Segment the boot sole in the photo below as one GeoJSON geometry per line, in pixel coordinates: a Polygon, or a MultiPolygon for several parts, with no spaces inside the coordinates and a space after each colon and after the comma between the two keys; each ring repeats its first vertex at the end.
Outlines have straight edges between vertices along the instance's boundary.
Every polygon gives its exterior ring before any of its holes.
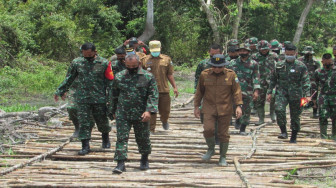
{"type": "Polygon", "coordinates": [[[123,174],[121,173],[126,172],[126,169],[122,170],[116,169],[115,168],[112,172],[116,174],[123,174]]]}

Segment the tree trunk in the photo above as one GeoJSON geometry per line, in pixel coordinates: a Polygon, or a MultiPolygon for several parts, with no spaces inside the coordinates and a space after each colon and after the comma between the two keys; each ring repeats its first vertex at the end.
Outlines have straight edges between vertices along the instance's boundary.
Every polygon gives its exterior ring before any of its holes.
{"type": "Polygon", "coordinates": [[[204,0],[197,0],[199,1],[204,12],[206,13],[208,21],[213,32],[214,38],[214,42],[218,43],[219,45],[221,41],[220,39],[220,35],[218,30],[218,26],[215,20],[214,16],[209,7],[211,5],[211,1],[208,0],[207,3],[210,3],[207,5],[204,0]]]}
{"type": "Polygon", "coordinates": [[[242,16],[242,12],[243,2],[245,0],[237,0],[238,13],[234,23],[233,28],[232,36],[234,39],[238,39],[238,32],[240,21],[242,16]]]}
{"type": "Polygon", "coordinates": [[[307,16],[314,1],[315,0],[307,0],[307,3],[305,8],[302,13],[299,21],[298,24],[295,34],[293,41],[293,44],[296,45],[299,43],[300,39],[304,26],[305,21],[307,16]]]}
{"type": "Polygon", "coordinates": [[[154,12],[153,1],[155,0],[148,0],[147,5],[147,13],[145,29],[141,36],[137,38],[140,40],[144,42],[148,41],[154,34],[155,33],[154,22],[154,12]]]}

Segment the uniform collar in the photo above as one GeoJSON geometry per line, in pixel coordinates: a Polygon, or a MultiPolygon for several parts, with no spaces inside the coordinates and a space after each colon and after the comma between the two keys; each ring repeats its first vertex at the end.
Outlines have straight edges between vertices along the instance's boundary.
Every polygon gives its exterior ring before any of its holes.
{"type": "Polygon", "coordinates": [[[163,58],[161,52],[158,57],[154,57],[151,55],[152,58],[158,58],[162,59],[163,58]]]}
{"type": "Polygon", "coordinates": [[[225,74],[227,70],[224,68],[223,72],[222,72],[218,74],[215,73],[212,68],[210,68],[210,72],[208,73],[216,75],[223,74],[225,74]]]}

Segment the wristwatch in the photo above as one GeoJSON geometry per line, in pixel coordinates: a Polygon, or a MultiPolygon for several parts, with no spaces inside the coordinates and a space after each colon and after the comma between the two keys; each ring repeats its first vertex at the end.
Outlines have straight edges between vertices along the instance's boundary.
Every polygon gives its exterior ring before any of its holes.
{"type": "Polygon", "coordinates": [[[239,106],[241,108],[244,106],[240,104],[235,106],[239,106]]]}

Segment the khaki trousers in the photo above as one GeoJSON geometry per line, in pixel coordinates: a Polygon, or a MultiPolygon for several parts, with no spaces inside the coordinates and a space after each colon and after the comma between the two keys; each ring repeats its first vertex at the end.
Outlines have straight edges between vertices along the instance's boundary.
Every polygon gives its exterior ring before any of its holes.
{"type": "MultiPolygon", "coordinates": [[[[170,98],[169,93],[159,93],[159,97],[158,108],[159,109],[160,119],[162,123],[167,123],[168,121],[169,116],[170,112],[171,99],[170,98]]],[[[151,132],[155,132],[156,123],[157,115],[158,114],[152,114],[150,122],[150,130],[151,132]]]]}
{"type": "Polygon", "coordinates": [[[204,114],[204,124],[203,128],[204,128],[203,134],[205,138],[209,138],[214,137],[215,127],[216,122],[218,122],[218,137],[221,143],[228,143],[229,141],[230,136],[229,133],[229,126],[232,116],[231,114],[223,116],[214,115],[210,114],[204,114]]]}

